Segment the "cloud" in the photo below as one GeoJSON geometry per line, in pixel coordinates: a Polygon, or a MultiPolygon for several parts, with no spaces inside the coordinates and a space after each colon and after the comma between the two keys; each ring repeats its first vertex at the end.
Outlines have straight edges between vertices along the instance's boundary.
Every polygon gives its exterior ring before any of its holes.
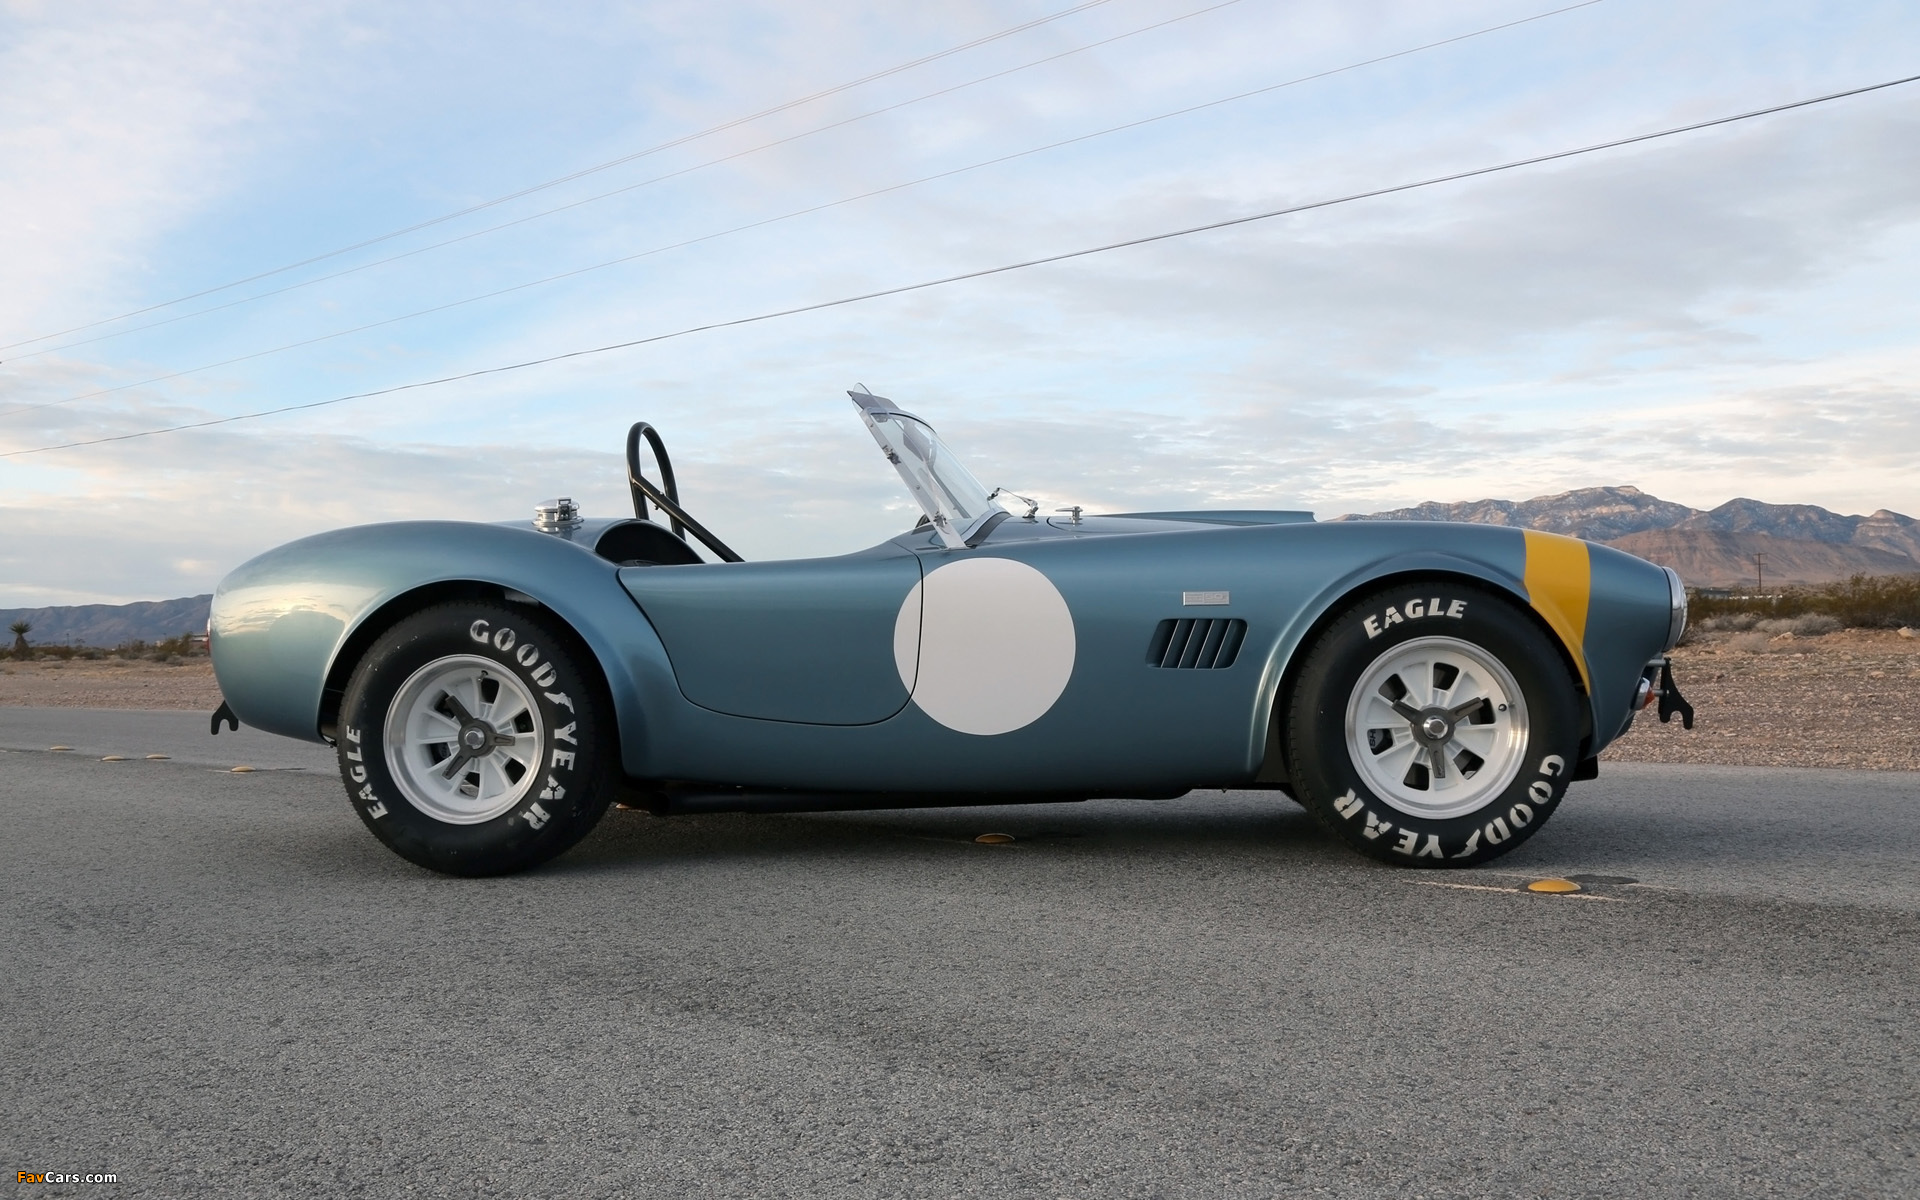
{"type": "MultiPolygon", "coordinates": [[[[1201,507],[1318,508],[1323,516],[1395,506],[1405,497],[1518,498],[1592,484],[1633,483],[1659,495],[1704,507],[1753,490],[1757,478],[1791,489],[1810,478],[1846,476],[1852,490],[1819,493],[1833,507],[1868,512],[1903,481],[1920,451],[1920,405],[1913,390],[1879,385],[1863,372],[1849,385],[1784,384],[1757,392],[1725,393],[1620,418],[1602,414],[1574,423],[1531,424],[1494,415],[1470,422],[1436,420],[1405,400],[1384,399],[1364,410],[1312,402],[1221,407],[1184,437],[1155,414],[1117,412],[1102,418],[969,418],[963,409],[927,409],[983,482],[1032,495],[1048,510],[1075,503],[1106,511],[1201,507]],[[1860,453],[1860,429],[1873,430],[1874,449],[1860,453]]],[[[167,470],[158,472],[125,446],[85,460],[84,499],[0,505],[0,523],[10,530],[0,569],[0,604],[22,605],[60,596],[108,603],[207,590],[226,569],[278,542],[340,525],[398,519],[521,520],[537,499],[569,493],[595,516],[629,510],[616,441],[602,453],[508,444],[404,445],[312,432],[276,446],[229,431],[180,435],[167,470]]],[[[751,559],[852,552],[906,529],[917,514],[848,406],[837,421],[736,427],[736,439],[676,456],[683,497],[694,514],[751,559]]]]}
{"type": "Polygon", "coordinates": [[[295,13],[249,13],[226,5],[182,0],[178,3],[18,6],[0,23],[0,214],[0,261],[7,262],[8,286],[0,291],[0,330],[37,333],[87,319],[115,305],[116,293],[150,269],[154,240],[188,220],[228,185],[257,115],[254,95],[285,62],[286,41],[303,27],[295,13]]]}
{"type": "MultiPolygon", "coordinates": [[[[618,445],[598,453],[497,444],[459,446],[399,445],[350,436],[311,434],[272,445],[250,435],[213,430],[177,435],[164,470],[124,445],[79,460],[83,481],[66,495],[0,495],[0,602],[14,606],[68,597],[70,602],[118,602],[207,591],[230,568],[278,543],[343,525],[414,519],[509,521],[528,519],[534,502],[570,494],[590,516],[624,515],[632,511],[618,445]]],[[[708,527],[753,558],[849,553],[907,529],[916,510],[849,410],[844,436],[827,448],[787,435],[744,440],[723,462],[681,454],[675,463],[684,502],[708,527]],[[858,458],[858,475],[828,476],[820,464],[849,465],[858,458]]]]}
{"type": "MultiPolygon", "coordinates": [[[[277,541],[335,525],[416,515],[519,519],[534,500],[571,491],[597,513],[626,507],[616,452],[627,422],[644,416],[668,432],[695,512],[752,557],[851,550],[903,528],[913,515],[840,394],[859,380],[933,419],[988,484],[1095,509],[1270,505],[1339,512],[1623,482],[1706,508],[1738,493],[1848,507],[1919,510],[1911,278],[1920,261],[1919,136],[1907,99],[1866,97],[1714,133],[512,375],[265,421],[0,463],[0,594],[139,599],[204,590],[225,567],[277,541]]],[[[35,332],[297,257],[484,198],[1031,17],[1016,6],[690,5],[464,13],[451,40],[447,12],[342,3],[294,21],[222,9],[123,7],[100,23],[53,8],[15,21],[0,67],[0,232],[41,224],[0,304],[0,326],[35,332]]],[[[0,418],[5,450],[289,404],[724,319],[1591,141],[1887,75],[1920,18],[1883,8],[1818,19],[1785,4],[1673,9],[1616,0],[1549,22],[441,314],[115,396],[0,418]]],[[[1039,144],[1522,14],[1509,4],[1450,6],[1239,5],[1155,35],[525,227],[208,318],[0,368],[0,409],[41,402],[289,342],[1039,144]]],[[[1119,2],[1019,38],[436,230],[435,237],[619,185],[1176,12],[1119,2]]]]}

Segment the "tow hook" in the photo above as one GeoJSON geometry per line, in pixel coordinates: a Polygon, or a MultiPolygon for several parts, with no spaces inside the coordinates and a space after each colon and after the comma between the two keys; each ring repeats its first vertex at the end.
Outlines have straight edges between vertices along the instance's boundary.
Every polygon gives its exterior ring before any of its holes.
{"type": "Polygon", "coordinates": [[[1662,659],[1660,666],[1660,676],[1658,688],[1658,713],[1661,723],[1669,723],[1672,716],[1677,714],[1681,717],[1684,730],[1693,729],[1695,712],[1693,706],[1684,699],[1673,680],[1670,660],[1662,659]]]}

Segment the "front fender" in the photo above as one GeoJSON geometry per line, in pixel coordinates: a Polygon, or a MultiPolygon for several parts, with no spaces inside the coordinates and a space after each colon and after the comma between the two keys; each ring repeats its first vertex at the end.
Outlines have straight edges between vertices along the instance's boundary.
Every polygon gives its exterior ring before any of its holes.
{"type": "Polygon", "coordinates": [[[1282,701],[1303,653],[1317,633],[1339,615],[1357,594],[1398,581],[1422,578],[1463,578],[1479,581],[1523,604],[1528,600],[1520,580],[1525,566],[1517,535],[1509,538],[1473,537],[1477,544],[1466,550],[1426,550],[1388,554],[1352,564],[1331,578],[1300,605],[1286,625],[1270,655],[1260,693],[1262,709],[1254,715],[1252,761],[1259,762],[1267,756],[1275,706],[1282,701]]]}
{"type": "MultiPolygon", "coordinates": [[[[1589,752],[1596,754],[1631,721],[1633,692],[1646,662],[1661,652],[1667,633],[1670,601],[1665,574],[1658,567],[1612,548],[1558,535],[1511,528],[1438,524],[1423,526],[1431,548],[1369,557],[1338,573],[1298,610],[1274,648],[1268,668],[1264,721],[1272,720],[1272,706],[1283,694],[1302,648],[1359,593],[1384,584],[1419,578],[1450,577],[1478,580],[1528,608],[1566,655],[1592,727],[1589,752]]],[[[1262,722],[1254,731],[1264,747],[1267,725],[1262,722]]]]}
{"type": "Polygon", "coordinates": [[[523,593],[542,603],[573,628],[599,661],[622,729],[636,728],[648,666],[665,667],[665,656],[650,626],[617,580],[616,567],[584,546],[529,529],[461,522],[404,522],[342,529],[299,540],[256,557],[231,572],[215,590],[209,632],[216,677],[229,704],[245,724],[290,737],[319,741],[324,688],[343,650],[367,621],[405,595],[441,584],[478,583],[523,593]]]}

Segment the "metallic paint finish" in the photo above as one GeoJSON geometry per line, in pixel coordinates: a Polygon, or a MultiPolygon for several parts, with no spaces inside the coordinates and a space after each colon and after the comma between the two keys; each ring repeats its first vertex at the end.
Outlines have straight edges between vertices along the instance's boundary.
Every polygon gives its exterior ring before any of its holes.
{"type": "Polygon", "coordinates": [[[921,582],[920,559],[896,548],[887,555],[860,554],[841,558],[684,566],[631,567],[620,570],[619,580],[645,613],[665,645],[679,688],[689,702],[715,712],[767,720],[830,725],[863,725],[886,720],[906,706],[909,694],[894,665],[895,615],[921,582]]]}
{"type": "Polygon", "coordinates": [[[1591,660],[1596,752],[1624,732],[1633,715],[1632,700],[1647,662],[1662,654],[1671,615],[1671,597],[1661,568],[1612,547],[1594,544],[1589,547],[1593,583],[1592,600],[1587,621],[1586,643],[1591,660]],[[1637,667],[1632,660],[1644,656],[1637,667]]]}
{"type": "Polygon", "coordinates": [[[287,736],[317,742],[324,682],[342,645],[359,625],[391,602],[431,584],[461,581],[482,582],[536,597],[582,637],[603,668],[626,741],[641,727],[648,681],[672,676],[657,637],[616,579],[616,568],[579,543],[534,531],[530,524],[494,525],[459,522],[405,522],[332,531],[276,548],[234,569],[215,591],[210,628],[215,673],[226,699],[245,724],[287,736]]]}
{"type": "MultiPolygon", "coordinates": [[[[590,549],[601,536],[614,526],[632,521],[631,516],[594,517],[576,513],[578,524],[567,527],[548,530],[537,530],[549,535],[590,549]]],[[[511,529],[539,529],[534,521],[496,522],[497,527],[511,529]]]]}
{"type": "Polygon", "coordinates": [[[1322,526],[1302,523],[1249,528],[1188,526],[1135,535],[1054,533],[956,552],[927,546],[922,534],[895,540],[924,547],[928,568],[964,555],[1000,555],[1036,565],[1058,587],[1073,614],[1077,643],[1074,675],[1055,707],[1033,725],[986,739],[944,729],[911,707],[881,725],[838,729],[743,721],[688,709],[649,715],[656,733],[648,774],[776,787],[927,790],[1075,790],[1119,794],[1246,782],[1254,777],[1265,755],[1267,723],[1285,663],[1322,613],[1373,580],[1414,571],[1478,578],[1521,600],[1522,543],[1517,530],[1482,527],[1408,527],[1379,523],[1322,526]],[[1235,603],[1212,613],[1249,620],[1248,638],[1233,668],[1205,672],[1160,671],[1145,663],[1142,648],[1161,619],[1181,616],[1181,583],[1198,575],[1229,589],[1235,603]],[[1458,553],[1404,553],[1408,544],[1458,543],[1458,553]]]}
{"type": "Polygon", "coordinates": [[[1526,563],[1524,582],[1529,600],[1568,649],[1580,674],[1583,689],[1591,693],[1591,674],[1585,650],[1586,631],[1592,584],[1588,544],[1578,539],[1525,529],[1526,563]]]}
{"type": "MultiPolygon", "coordinates": [[[[645,603],[656,603],[676,645],[673,658],[614,567],[577,542],[519,527],[424,521],[344,530],[286,545],[243,565],[223,582],[213,604],[214,661],[222,689],[243,721],[263,729],[315,741],[328,668],[363,621],[396,613],[423,586],[469,580],[532,596],[576,630],[604,671],[618,717],[623,768],[634,778],[861,791],[1159,794],[1249,782],[1261,770],[1276,695],[1288,665],[1322,620],[1381,581],[1453,577],[1474,580],[1527,603],[1528,541],[1514,528],[1426,523],[1205,523],[1201,513],[1148,518],[1088,517],[1068,530],[1013,518],[977,547],[947,551],[924,529],[846,558],[784,563],[628,568],[627,580],[645,603]],[[897,608],[924,571],[975,556],[1011,558],[1040,570],[1060,592],[1072,616],[1077,647],[1072,675],[1054,706],[1029,726],[984,738],[945,728],[909,705],[893,658],[897,608]],[[1231,600],[1208,615],[1247,621],[1246,640],[1231,668],[1205,671],[1159,671],[1142,654],[1160,620],[1182,617],[1184,589],[1226,590],[1231,600]],[[697,694],[743,706],[791,684],[808,702],[765,701],[778,719],[726,714],[688,700],[697,694]],[[770,678],[760,648],[797,643],[770,678]],[[819,724],[822,714],[868,724],[819,724]],[[720,605],[727,615],[700,616],[705,604],[720,605]]],[[[1661,569],[1605,547],[1590,548],[1592,587],[1579,635],[1592,686],[1596,752],[1623,724],[1640,671],[1667,635],[1670,598],[1661,569]]]]}
{"type": "Polygon", "coordinates": [[[1107,519],[1150,520],[1225,525],[1251,525],[1312,523],[1315,519],[1311,511],[1297,510],[1203,510],[1118,514],[1109,514],[1107,519]]]}

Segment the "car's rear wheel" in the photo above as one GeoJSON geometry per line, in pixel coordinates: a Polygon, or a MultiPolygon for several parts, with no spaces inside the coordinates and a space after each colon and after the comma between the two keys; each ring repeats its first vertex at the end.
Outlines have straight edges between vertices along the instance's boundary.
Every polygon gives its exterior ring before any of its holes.
{"type": "Polygon", "coordinates": [[[1353,605],[1329,626],[1310,649],[1296,684],[1287,724],[1288,760],[1303,803],[1337,835],[1368,856],[1406,866],[1469,866],[1503,855],[1539,830],[1563,797],[1580,745],[1579,693],[1558,648],[1522,610],[1493,592],[1463,583],[1404,585],[1379,592],[1353,605]]]}
{"type": "Polygon", "coordinates": [[[594,680],[582,671],[555,622],[539,610],[480,602],[437,605],[404,619],[376,640],[354,671],[342,704],[337,749],[343,779],[354,808],[378,839],[410,862],[454,875],[492,875],[524,869],[568,850],[595,826],[615,790],[604,748],[611,746],[613,723],[594,680]]]}

